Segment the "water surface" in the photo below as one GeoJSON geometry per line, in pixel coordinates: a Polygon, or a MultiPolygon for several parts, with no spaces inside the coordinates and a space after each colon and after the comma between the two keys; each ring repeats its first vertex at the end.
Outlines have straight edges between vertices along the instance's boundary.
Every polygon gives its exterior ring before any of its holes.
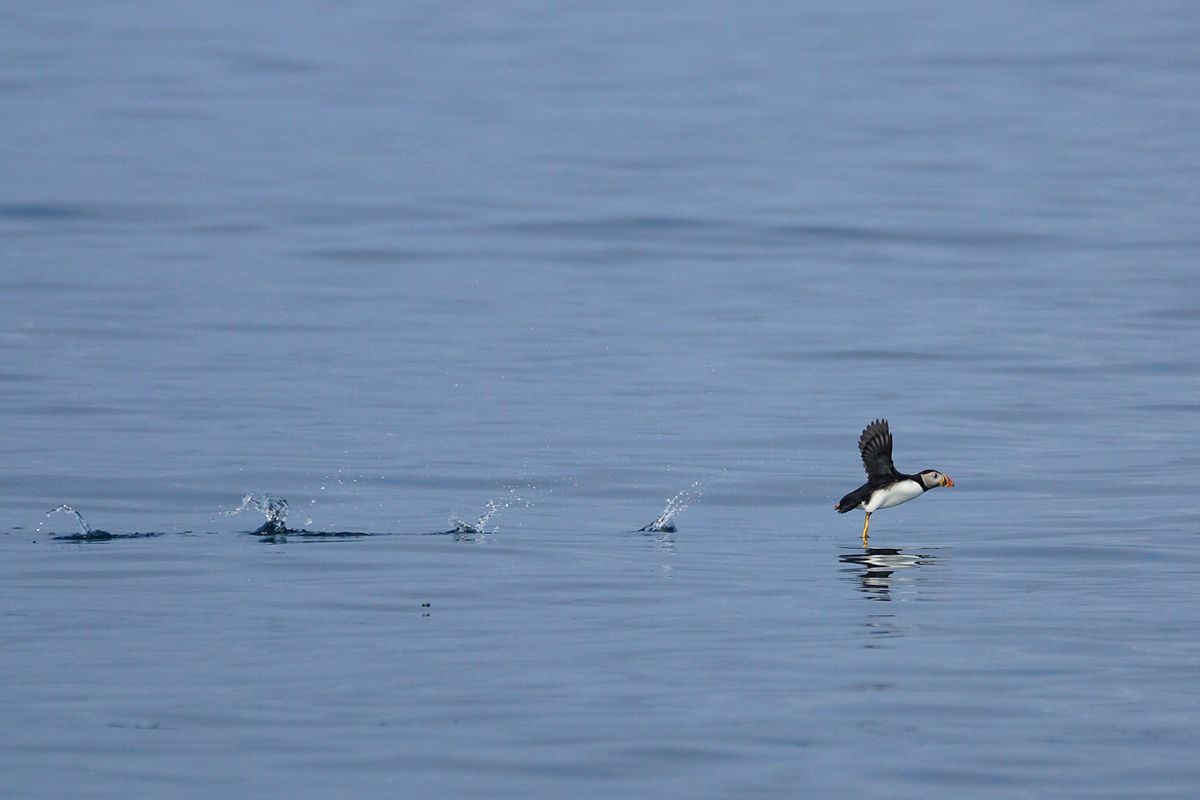
{"type": "Polygon", "coordinates": [[[973,7],[934,2],[835,9],[806,4],[562,7],[549,4],[362,4],[277,13],[234,5],[10,7],[0,12],[8,43],[0,53],[0,612],[0,774],[11,797],[748,797],[1193,797],[1200,779],[1194,475],[1200,368],[1196,12],[1186,3],[973,7]],[[900,469],[939,468],[958,484],[874,517],[870,551],[858,547],[859,516],[836,516],[829,506],[861,482],[856,436],[877,415],[891,419],[900,469]],[[258,511],[229,515],[247,494],[287,498],[286,531],[260,537],[258,511]],[[681,491],[694,500],[667,531],[643,531],[681,491]],[[84,537],[62,503],[109,537],[84,537]]]}

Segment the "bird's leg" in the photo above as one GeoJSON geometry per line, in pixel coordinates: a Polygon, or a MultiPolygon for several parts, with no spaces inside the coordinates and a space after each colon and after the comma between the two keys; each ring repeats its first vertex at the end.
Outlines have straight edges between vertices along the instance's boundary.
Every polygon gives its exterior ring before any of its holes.
{"type": "Polygon", "coordinates": [[[862,531],[862,545],[864,549],[868,548],[868,532],[871,513],[865,513],[864,525],[862,531]]]}

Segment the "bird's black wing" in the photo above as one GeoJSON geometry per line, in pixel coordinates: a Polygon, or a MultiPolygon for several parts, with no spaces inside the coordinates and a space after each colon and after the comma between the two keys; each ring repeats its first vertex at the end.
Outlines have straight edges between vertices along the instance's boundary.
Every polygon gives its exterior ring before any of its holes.
{"type": "Polygon", "coordinates": [[[873,487],[893,482],[901,477],[894,466],[892,458],[893,440],[886,420],[881,419],[871,422],[860,435],[859,446],[869,485],[873,487]]]}

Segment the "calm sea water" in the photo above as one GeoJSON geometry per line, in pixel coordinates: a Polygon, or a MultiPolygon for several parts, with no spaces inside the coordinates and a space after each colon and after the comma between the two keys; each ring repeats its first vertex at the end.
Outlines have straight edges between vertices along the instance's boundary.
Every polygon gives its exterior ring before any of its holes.
{"type": "Polygon", "coordinates": [[[4,4],[0,18],[0,644],[0,793],[10,798],[248,797],[994,797],[1185,798],[1200,792],[1197,421],[1200,410],[1200,48],[1195,4],[742,4],[360,3],[269,9],[239,4],[4,4]],[[891,419],[900,469],[940,468],[958,484],[874,517],[870,552],[858,546],[861,515],[836,516],[830,505],[861,482],[856,436],[877,415],[891,419]],[[264,515],[232,512],[249,492],[287,498],[289,536],[253,536],[264,515]],[[636,533],[682,491],[676,533],[636,533]],[[118,539],[72,542],[77,526],[63,503],[118,539]],[[460,518],[485,531],[444,536],[460,518]]]}

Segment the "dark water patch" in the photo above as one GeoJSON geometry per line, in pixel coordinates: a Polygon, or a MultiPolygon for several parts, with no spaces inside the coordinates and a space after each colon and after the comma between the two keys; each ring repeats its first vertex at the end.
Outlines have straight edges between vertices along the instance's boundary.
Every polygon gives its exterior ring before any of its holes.
{"type": "Polygon", "coordinates": [[[165,536],[164,532],[147,532],[113,533],[99,529],[81,533],[54,535],[48,537],[55,541],[93,543],[98,543],[122,540],[153,538],[165,536]]]}
{"type": "Polygon", "coordinates": [[[1096,241],[1078,243],[1081,252],[1095,252],[1099,250],[1110,253],[1117,252],[1136,252],[1143,258],[1149,255],[1176,254],[1183,255],[1193,253],[1200,245],[1200,239],[1188,237],[1156,238],[1152,239],[1134,238],[1115,238],[1118,234],[1114,230],[1111,237],[1096,241]]]}
{"type": "Polygon", "coordinates": [[[30,373],[6,372],[0,371],[0,383],[25,383],[43,378],[45,376],[30,373]]]}
{"type": "Polygon", "coordinates": [[[1151,309],[1141,312],[1143,316],[1147,317],[1153,321],[1168,320],[1187,322],[1200,322],[1200,306],[1179,306],[1181,307],[1151,309]]]}
{"type": "Polygon", "coordinates": [[[179,218],[182,212],[178,208],[164,204],[126,203],[88,204],[40,202],[20,202],[16,203],[0,203],[0,221],[6,220],[29,223],[135,223],[158,222],[179,218]]]}
{"type": "Polygon", "coordinates": [[[60,327],[47,325],[43,331],[62,335],[73,339],[108,342],[177,341],[183,337],[173,329],[149,329],[142,327],[129,327],[115,323],[111,325],[81,326],[65,325],[60,327]]]}
{"type": "Polygon", "coordinates": [[[286,535],[289,531],[285,524],[284,520],[286,516],[286,501],[282,501],[284,502],[282,514],[277,518],[272,518],[268,512],[268,519],[258,528],[251,532],[253,535],[266,536],[286,535]]]}
{"type": "Polygon", "coordinates": [[[961,174],[965,175],[977,172],[980,168],[979,164],[969,161],[948,159],[940,157],[928,158],[900,159],[895,163],[898,168],[922,174],[944,174],[948,175],[961,174]]]}
{"type": "Polygon", "coordinates": [[[313,531],[305,529],[294,529],[271,527],[265,525],[250,533],[264,543],[275,544],[282,544],[290,541],[315,542],[354,541],[389,534],[382,534],[358,531],[313,531]]]}
{"type": "Polygon", "coordinates": [[[296,255],[309,259],[339,263],[356,264],[381,264],[423,262],[446,257],[445,254],[429,250],[408,250],[393,248],[349,247],[345,248],[328,248],[298,251],[296,255]]]}
{"type": "Polygon", "coordinates": [[[698,218],[655,216],[625,216],[594,219],[565,219],[507,223],[495,227],[501,231],[526,236],[576,240],[603,240],[607,242],[650,241],[670,242],[677,247],[689,241],[756,247],[802,246],[806,244],[886,244],[991,248],[999,246],[1027,249],[1063,244],[1063,237],[1043,232],[1013,230],[909,229],[816,223],[797,223],[771,224],[698,218]]]}
{"type": "Polygon", "coordinates": [[[1183,413],[1200,414],[1200,401],[1192,402],[1162,402],[1130,404],[1127,408],[1138,411],[1155,412],[1174,412],[1183,413]]]}
{"type": "Polygon", "coordinates": [[[80,205],[44,203],[0,203],[0,219],[7,219],[25,221],[69,221],[95,219],[99,216],[94,208],[80,205]]]}
{"type": "Polygon", "coordinates": [[[299,76],[308,75],[322,71],[322,66],[317,62],[312,60],[260,53],[241,53],[231,55],[226,58],[226,63],[236,71],[256,75],[294,75],[299,76]]]}
{"type": "Polygon", "coordinates": [[[1082,364],[1078,363],[1048,364],[1015,364],[1004,367],[1006,372],[1013,375],[1043,377],[1074,378],[1111,378],[1116,379],[1136,375],[1154,376],[1183,375],[1193,375],[1200,364],[1200,355],[1189,353],[1180,353],[1179,360],[1148,359],[1140,361],[1106,361],[1082,364]]]}
{"type": "MultiPolygon", "coordinates": [[[[432,202],[420,205],[351,203],[351,202],[306,207],[290,212],[286,218],[290,222],[308,227],[358,228],[388,223],[448,223],[462,220],[472,206],[468,203],[442,203],[432,202]]],[[[435,230],[443,230],[439,225],[435,230]]]]}
{"type": "Polygon", "coordinates": [[[21,279],[5,279],[0,276],[0,290],[16,292],[29,292],[33,293],[42,292],[57,294],[62,293],[100,293],[110,289],[108,286],[94,283],[86,283],[77,279],[65,279],[57,280],[40,276],[21,279]]]}
{"type": "Polygon", "coordinates": [[[243,222],[216,222],[206,224],[181,226],[179,229],[181,232],[214,237],[247,237],[260,235],[268,230],[269,226],[263,224],[243,222]]]}
{"type": "Polygon", "coordinates": [[[935,68],[971,68],[987,71],[1027,68],[1041,69],[1066,68],[1088,68],[1119,65],[1122,61],[1122,57],[1113,51],[1092,51],[1045,53],[1040,52],[942,55],[933,56],[922,59],[920,63],[935,68]]]}
{"type": "MultiPolygon", "coordinates": [[[[1047,571],[1078,569],[1086,565],[1120,567],[1125,564],[1131,567],[1139,564],[1174,563],[1184,554],[1172,548],[1159,548],[1157,544],[1143,535],[1140,542],[1121,545],[1107,544],[1112,536],[1106,533],[1090,536],[1084,531],[1067,536],[1060,544],[1043,535],[1043,541],[1027,543],[1022,548],[1013,548],[1006,543],[981,542],[970,545],[972,557],[992,557],[1014,562],[1034,564],[1047,571]]],[[[1188,561],[1197,561],[1195,554],[1187,554],[1188,561]]],[[[1128,526],[1118,525],[1118,531],[1126,530],[1128,526]]]]}
{"type": "Polygon", "coordinates": [[[568,157],[550,157],[547,162],[577,169],[594,169],[600,172],[629,172],[639,176],[647,174],[670,172],[692,168],[709,168],[716,165],[737,163],[734,159],[728,159],[710,153],[703,156],[683,154],[657,154],[651,157],[634,154],[621,154],[603,158],[587,152],[572,154],[568,157]]]}
{"type": "Polygon", "coordinates": [[[752,234],[738,226],[717,221],[659,216],[617,217],[596,219],[568,219],[513,222],[494,226],[494,230],[530,243],[552,241],[577,243],[581,248],[570,252],[571,260],[580,263],[611,263],[618,261],[656,260],[663,258],[688,258],[701,259],[713,256],[712,245],[753,242],[752,234]]]}
{"type": "Polygon", "coordinates": [[[916,782],[920,785],[936,785],[940,787],[1005,787],[1009,789],[1023,785],[1017,770],[997,767],[971,769],[928,765],[895,770],[891,777],[895,779],[902,779],[916,782]]]}
{"type": "Polygon", "coordinates": [[[422,536],[445,537],[455,542],[475,544],[484,542],[494,538],[496,532],[480,528],[471,523],[458,521],[448,530],[433,531],[417,534],[422,536]]]}
{"type": "MultiPolygon", "coordinates": [[[[445,458],[438,461],[436,467],[424,472],[405,471],[402,467],[390,471],[386,479],[374,479],[382,486],[410,488],[417,487],[426,489],[437,488],[452,490],[454,494],[495,492],[504,487],[522,484],[527,481],[527,476],[501,473],[492,475],[481,475],[475,470],[479,463],[468,458],[461,461],[456,460],[448,462],[445,458]]],[[[362,480],[372,481],[371,476],[363,476],[362,480]]]]}
{"type": "Polygon", "coordinates": [[[349,326],[325,322],[317,322],[281,320],[264,320],[247,319],[220,321],[216,320],[180,325],[181,328],[193,330],[260,335],[282,335],[331,334],[347,330],[349,326]]]}
{"type": "Polygon", "coordinates": [[[74,418],[87,417],[116,417],[137,415],[145,412],[134,409],[118,407],[104,407],[92,405],[82,405],[49,404],[36,406],[18,406],[11,409],[14,413],[18,413],[48,417],[74,418]]]}
{"type": "Polygon", "coordinates": [[[452,518],[452,526],[449,530],[442,532],[442,535],[461,536],[469,536],[482,535],[488,533],[485,526],[487,521],[481,520],[474,523],[452,518]]]}
{"type": "Polygon", "coordinates": [[[286,528],[281,530],[259,528],[245,533],[255,537],[256,541],[267,544],[338,542],[361,541],[371,539],[416,537],[420,538],[437,537],[465,543],[479,543],[493,539],[497,533],[492,531],[468,530],[464,529],[429,531],[324,531],[286,528]]]}
{"type": "Polygon", "coordinates": [[[128,106],[104,111],[101,116],[114,119],[153,123],[160,122],[171,124],[182,122],[193,122],[208,119],[213,119],[214,115],[202,113],[193,109],[184,109],[150,106],[128,106]]]}
{"type": "Polygon", "coordinates": [[[842,348],[822,349],[773,349],[755,353],[753,357],[775,361],[811,361],[903,363],[934,362],[963,363],[968,362],[989,362],[988,357],[979,353],[961,353],[950,350],[940,351],[893,349],[846,349],[842,348]]]}
{"type": "Polygon", "coordinates": [[[127,720],[126,719],[110,721],[106,726],[113,729],[142,730],[161,730],[170,728],[158,721],[149,719],[137,719],[127,720]]]}
{"type": "MultiPolygon", "coordinates": [[[[1064,240],[1060,236],[1038,232],[1015,230],[963,230],[959,228],[931,229],[914,228],[902,230],[895,228],[797,224],[789,225],[766,226],[763,233],[772,233],[782,241],[803,241],[814,240],[851,243],[858,242],[986,248],[1001,246],[1008,248],[1017,247],[1024,249],[1062,244],[1064,240]]],[[[954,269],[963,269],[962,265],[957,265],[954,269]]]]}

